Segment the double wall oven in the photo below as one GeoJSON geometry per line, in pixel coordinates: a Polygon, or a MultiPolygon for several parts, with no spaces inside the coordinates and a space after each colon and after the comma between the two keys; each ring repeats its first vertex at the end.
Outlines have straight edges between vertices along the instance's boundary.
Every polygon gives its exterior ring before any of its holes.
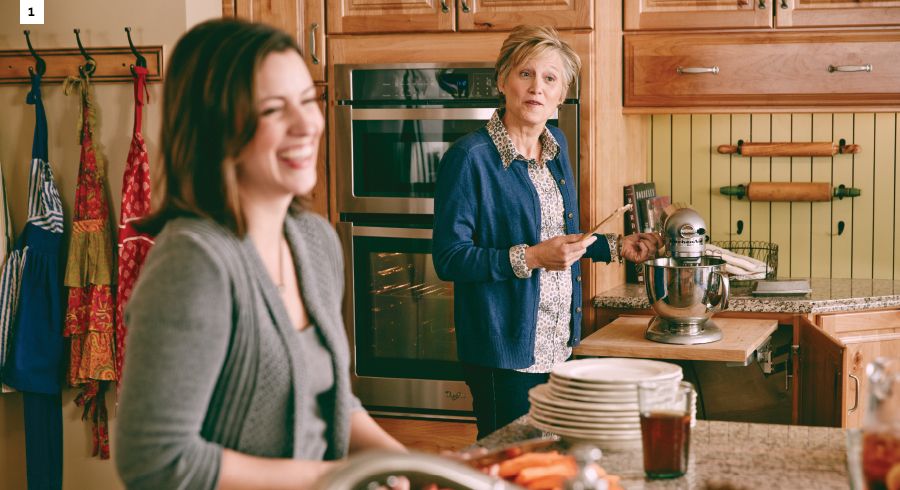
{"type": "MultiPolygon", "coordinates": [[[[457,139],[485,125],[497,106],[498,98],[493,67],[488,64],[399,64],[391,65],[335,65],[335,167],[339,230],[345,249],[347,281],[347,298],[344,315],[351,344],[354,390],[368,409],[449,417],[471,414],[471,398],[457,360],[453,314],[453,284],[438,279],[431,260],[434,186],[441,157],[457,139]]],[[[567,134],[573,165],[578,165],[578,89],[574,86],[552,122],[567,134]]]]}

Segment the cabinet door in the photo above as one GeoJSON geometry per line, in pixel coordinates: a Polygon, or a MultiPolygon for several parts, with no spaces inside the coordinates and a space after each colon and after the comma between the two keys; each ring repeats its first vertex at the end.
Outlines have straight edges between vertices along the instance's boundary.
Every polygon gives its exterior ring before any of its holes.
{"type": "Polygon", "coordinates": [[[725,35],[718,33],[699,34],[629,33],[624,38],[624,106],[629,107],[687,107],[756,106],[765,107],[788,106],[837,106],[850,107],[900,104],[900,66],[896,62],[900,47],[900,30],[842,32],[744,32],[725,35]]]}
{"type": "Polygon", "coordinates": [[[484,30],[510,30],[519,24],[548,25],[560,29],[591,28],[593,15],[593,0],[455,0],[457,5],[458,27],[460,31],[484,30]]]}
{"type": "Polygon", "coordinates": [[[858,26],[893,26],[900,25],[900,0],[769,0],[778,4],[776,11],[776,26],[781,27],[835,27],[858,26]]]}
{"type": "Polygon", "coordinates": [[[316,171],[317,177],[316,184],[311,193],[310,198],[311,198],[310,207],[313,211],[329,219],[328,208],[328,190],[329,186],[327,164],[328,131],[327,118],[327,86],[323,84],[316,84],[316,94],[319,101],[319,105],[326,122],[326,129],[320,141],[317,158],[316,171]]]}
{"type": "Polygon", "coordinates": [[[829,335],[806,319],[801,317],[799,328],[799,384],[800,388],[799,405],[799,423],[803,425],[840,427],[842,423],[843,377],[842,371],[844,352],[844,347],[839,340],[829,335]]]}
{"type": "MultiPolygon", "coordinates": [[[[395,0],[377,3],[366,0],[334,0],[328,2],[328,33],[335,34],[377,33],[402,32],[423,32],[452,31],[455,24],[455,15],[454,0],[395,0]]],[[[421,49],[430,49],[427,45],[421,49]]]]}
{"type": "Polygon", "coordinates": [[[236,17],[252,21],[266,23],[277,27],[293,35],[301,48],[302,53],[314,81],[325,82],[325,33],[324,0],[232,0],[226,0],[223,4],[223,12],[233,11],[236,17]]]}
{"type": "Polygon", "coordinates": [[[844,422],[843,426],[849,428],[862,427],[867,408],[869,388],[866,373],[866,368],[869,363],[880,356],[893,357],[900,357],[900,334],[893,333],[852,337],[842,337],[841,339],[846,345],[846,350],[843,370],[846,374],[843,380],[843,410],[844,422]]]}
{"type": "Polygon", "coordinates": [[[780,0],[624,0],[624,30],[701,29],[732,28],[764,28],[771,27],[773,22],[772,3],[780,0]]]}

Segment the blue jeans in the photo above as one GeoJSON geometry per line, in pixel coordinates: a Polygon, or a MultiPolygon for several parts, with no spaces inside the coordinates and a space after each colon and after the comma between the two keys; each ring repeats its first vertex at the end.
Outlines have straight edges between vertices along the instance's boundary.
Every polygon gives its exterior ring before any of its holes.
{"type": "Polygon", "coordinates": [[[530,405],[528,398],[528,391],[533,387],[547,382],[549,378],[549,373],[525,373],[513,370],[485,367],[463,363],[464,379],[472,393],[474,410],[477,421],[478,439],[483,438],[528,412],[530,405]]]}

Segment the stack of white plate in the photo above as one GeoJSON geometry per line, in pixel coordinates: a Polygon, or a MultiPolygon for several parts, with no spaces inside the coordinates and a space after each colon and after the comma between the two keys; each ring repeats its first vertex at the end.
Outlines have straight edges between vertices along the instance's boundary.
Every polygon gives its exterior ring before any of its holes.
{"type": "Polygon", "coordinates": [[[652,382],[672,390],[662,390],[661,396],[670,396],[682,379],[682,371],[679,365],[657,361],[625,358],[597,358],[571,361],[556,366],[551,373],[549,383],[536,386],[528,392],[531,405],[529,414],[531,423],[537,428],[577,441],[589,441],[605,449],[633,448],[640,445],[641,436],[637,394],[637,383],[652,382]]]}

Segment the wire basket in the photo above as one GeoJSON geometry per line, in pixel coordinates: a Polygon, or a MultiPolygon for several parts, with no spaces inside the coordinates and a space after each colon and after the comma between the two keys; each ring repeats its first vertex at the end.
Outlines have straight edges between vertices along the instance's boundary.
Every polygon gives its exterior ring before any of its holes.
{"type": "MultiPolygon", "coordinates": [[[[764,279],[774,279],[777,275],[778,255],[778,246],[776,243],[761,241],[713,241],[712,244],[735,253],[748,256],[765,263],[766,267],[764,279]]],[[[737,287],[750,285],[756,280],[763,279],[757,275],[729,275],[730,284],[737,287]]]]}

